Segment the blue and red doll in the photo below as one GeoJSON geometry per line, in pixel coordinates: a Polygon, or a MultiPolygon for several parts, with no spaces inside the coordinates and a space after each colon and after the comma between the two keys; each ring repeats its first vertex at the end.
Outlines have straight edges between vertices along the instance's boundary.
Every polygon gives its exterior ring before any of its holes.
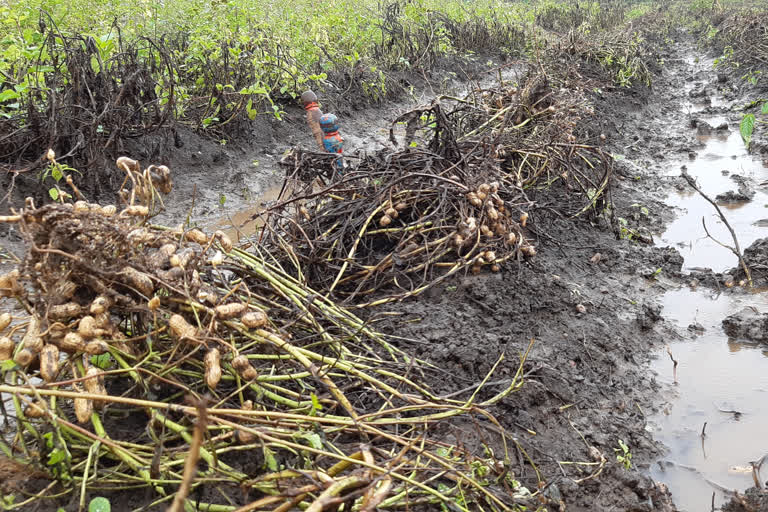
{"type": "Polygon", "coordinates": [[[301,97],[305,109],[307,113],[307,121],[319,146],[327,152],[338,155],[335,164],[340,173],[344,166],[342,157],[343,149],[343,139],[339,133],[338,122],[337,116],[329,113],[323,114],[319,107],[316,95],[311,91],[306,91],[301,97]]]}
{"type": "Polygon", "coordinates": [[[323,132],[323,141],[324,149],[329,153],[338,154],[335,164],[341,172],[344,166],[342,157],[343,149],[343,139],[339,132],[337,115],[326,113],[320,117],[320,126],[323,132]]]}

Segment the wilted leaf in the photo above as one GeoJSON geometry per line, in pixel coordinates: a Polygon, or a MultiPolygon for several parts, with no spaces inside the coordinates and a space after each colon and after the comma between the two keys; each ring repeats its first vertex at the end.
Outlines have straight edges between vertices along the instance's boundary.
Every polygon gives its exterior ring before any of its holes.
{"type": "Polygon", "coordinates": [[[264,446],[263,450],[266,467],[271,471],[277,471],[279,467],[273,451],[266,446],[264,446]]]}

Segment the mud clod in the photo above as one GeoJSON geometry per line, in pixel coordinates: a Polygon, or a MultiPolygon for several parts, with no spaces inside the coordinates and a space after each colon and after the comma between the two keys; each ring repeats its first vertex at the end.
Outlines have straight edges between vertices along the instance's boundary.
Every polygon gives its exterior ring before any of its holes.
{"type": "MultiPolygon", "coordinates": [[[[764,489],[759,489],[752,487],[743,494],[740,494],[732,498],[722,509],[723,512],[768,512],[768,490],[764,489]]],[[[767,481],[764,485],[768,485],[767,481]]]]}
{"type": "MultiPolygon", "coordinates": [[[[768,238],[761,238],[752,243],[749,247],[745,249],[743,255],[745,262],[750,269],[754,283],[761,286],[768,283],[768,238]]],[[[743,272],[739,267],[732,270],[737,279],[745,278],[743,272]]]]}
{"type": "Polygon", "coordinates": [[[723,327],[727,335],[732,338],[746,339],[752,341],[768,343],[768,313],[758,313],[754,309],[747,307],[736,313],[727,317],[723,321],[723,327]]]}
{"type": "Polygon", "coordinates": [[[706,136],[707,135],[711,135],[713,130],[712,126],[705,121],[696,121],[695,126],[698,135],[706,136]]]}
{"type": "MultiPolygon", "coordinates": [[[[755,195],[754,187],[749,179],[739,175],[735,174],[729,177],[738,185],[737,191],[729,191],[716,196],[716,201],[728,203],[733,202],[744,202],[752,200],[755,195]]],[[[728,175],[729,171],[723,170],[724,175],[728,175]]]]}
{"type": "Polygon", "coordinates": [[[658,304],[642,304],[642,311],[637,314],[637,321],[641,328],[645,330],[651,329],[658,322],[663,319],[661,314],[662,310],[662,306],[658,304]]]}

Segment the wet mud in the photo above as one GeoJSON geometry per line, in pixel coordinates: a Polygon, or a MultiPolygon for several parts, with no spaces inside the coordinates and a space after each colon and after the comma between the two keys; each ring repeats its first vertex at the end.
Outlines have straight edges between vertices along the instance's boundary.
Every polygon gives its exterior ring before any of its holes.
{"type": "Polygon", "coordinates": [[[729,77],[713,68],[713,60],[682,44],[677,49],[683,57],[670,62],[666,83],[662,87],[663,102],[649,104],[651,143],[667,139],[665,150],[640,159],[651,172],[644,180],[646,190],[672,212],[657,215],[666,221],[655,227],[656,245],[675,248],[684,260],[679,286],[672,286],[656,300],[664,329],[668,330],[671,342],[655,352],[652,371],[657,372],[661,405],[649,418],[647,429],[665,449],[650,468],[653,479],[668,485],[679,510],[708,510],[739,502],[746,489],[767,479],[750,465],[768,452],[764,428],[768,420],[768,411],[764,406],[768,392],[768,352],[760,342],[767,301],[763,288],[749,288],[733,249],[735,245],[729,225],[759,278],[764,255],[762,239],[767,236],[766,221],[768,167],[759,151],[748,152],[738,129],[748,95],[734,93],[729,77]],[[704,194],[718,205],[728,223],[723,222],[710,201],[680,178],[682,171],[693,177],[704,194]]]}
{"type": "MultiPolygon", "coordinates": [[[[685,41],[667,49],[665,66],[648,96],[641,91],[616,92],[595,99],[598,119],[616,156],[621,176],[612,197],[621,240],[611,230],[564,219],[537,219],[541,251],[534,262],[510,268],[496,276],[467,276],[436,291],[427,299],[393,308],[396,316],[386,321],[389,331],[413,340],[412,350],[450,371],[452,378],[441,383],[446,393],[462,392],[463,386],[483,378],[500,355],[522,354],[530,338],[536,341],[526,363],[527,383],[508,404],[493,412],[539,457],[538,468],[571,510],[706,510],[740,498],[762,475],[753,473],[751,464],[768,452],[763,429],[768,419],[764,405],[768,386],[766,348],[745,336],[728,337],[722,321],[745,307],[762,311],[766,300],[761,291],[748,290],[735,269],[739,259],[722,244],[733,244],[730,232],[711,204],[680,178],[683,170],[696,179],[703,192],[719,205],[743,249],[768,234],[765,226],[768,170],[759,154],[748,153],[738,132],[741,98],[730,93],[709,59],[685,41]],[[633,466],[628,470],[618,463],[619,439],[631,447],[633,466]],[[595,452],[612,461],[599,476],[591,479],[595,452]],[[670,352],[678,364],[674,372],[670,352]]],[[[518,360],[511,358],[502,363],[502,374],[513,372],[518,360]]],[[[520,467],[521,478],[531,478],[530,471],[520,467]]]]}

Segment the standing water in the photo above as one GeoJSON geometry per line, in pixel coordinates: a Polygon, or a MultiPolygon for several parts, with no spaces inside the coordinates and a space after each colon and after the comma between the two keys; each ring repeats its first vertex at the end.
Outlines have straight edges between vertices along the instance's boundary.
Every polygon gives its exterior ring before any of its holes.
{"type": "Polygon", "coordinates": [[[768,298],[763,294],[751,296],[726,296],[684,289],[668,292],[663,299],[665,317],[685,329],[690,324],[706,330],[692,341],[674,343],[669,346],[678,364],[676,373],[665,349],[653,364],[664,387],[674,389],[674,394],[662,412],[652,419],[656,438],[669,448],[669,452],[652,469],[653,477],[668,484],[679,509],[689,511],[710,510],[713,492],[716,506],[729,498],[729,490],[742,492],[753,484],[750,461],[755,461],[768,452],[768,439],[765,434],[768,418],[768,347],[761,347],[727,339],[721,328],[722,319],[746,306],[756,307],[759,312],[768,312],[768,298]]]}
{"type": "MultiPolygon", "coordinates": [[[[660,351],[653,365],[665,389],[670,390],[666,406],[650,421],[654,436],[670,450],[652,468],[652,476],[668,485],[680,510],[693,511],[709,510],[726,502],[735,491],[742,492],[754,484],[751,463],[768,454],[768,347],[728,338],[721,327],[724,318],[746,307],[768,313],[768,296],[764,293],[716,293],[685,288],[667,292],[662,299],[664,317],[677,325],[689,340],[670,344],[669,351],[679,363],[675,372],[667,349],[660,351]]],[[[756,186],[751,200],[717,201],[737,236],[742,250],[759,238],[768,237],[768,193],[759,186],[768,180],[768,169],[748,154],[738,131],[738,119],[695,114],[703,109],[701,105],[689,104],[688,108],[699,123],[705,122],[713,128],[711,134],[697,136],[703,148],[690,158],[671,165],[669,175],[678,175],[682,169],[695,178],[703,192],[713,199],[724,193],[745,191],[744,182],[756,186]]],[[[733,245],[730,233],[709,202],[692,189],[671,193],[666,202],[684,212],[661,234],[661,245],[676,246],[684,258],[684,270],[701,267],[721,272],[736,266],[739,262],[733,253],[707,236],[702,221],[711,235],[724,244],[733,245]]],[[[768,463],[763,465],[761,481],[768,479],[768,463]]],[[[706,69],[708,63],[690,63],[698,70],[706,69]]]]}

